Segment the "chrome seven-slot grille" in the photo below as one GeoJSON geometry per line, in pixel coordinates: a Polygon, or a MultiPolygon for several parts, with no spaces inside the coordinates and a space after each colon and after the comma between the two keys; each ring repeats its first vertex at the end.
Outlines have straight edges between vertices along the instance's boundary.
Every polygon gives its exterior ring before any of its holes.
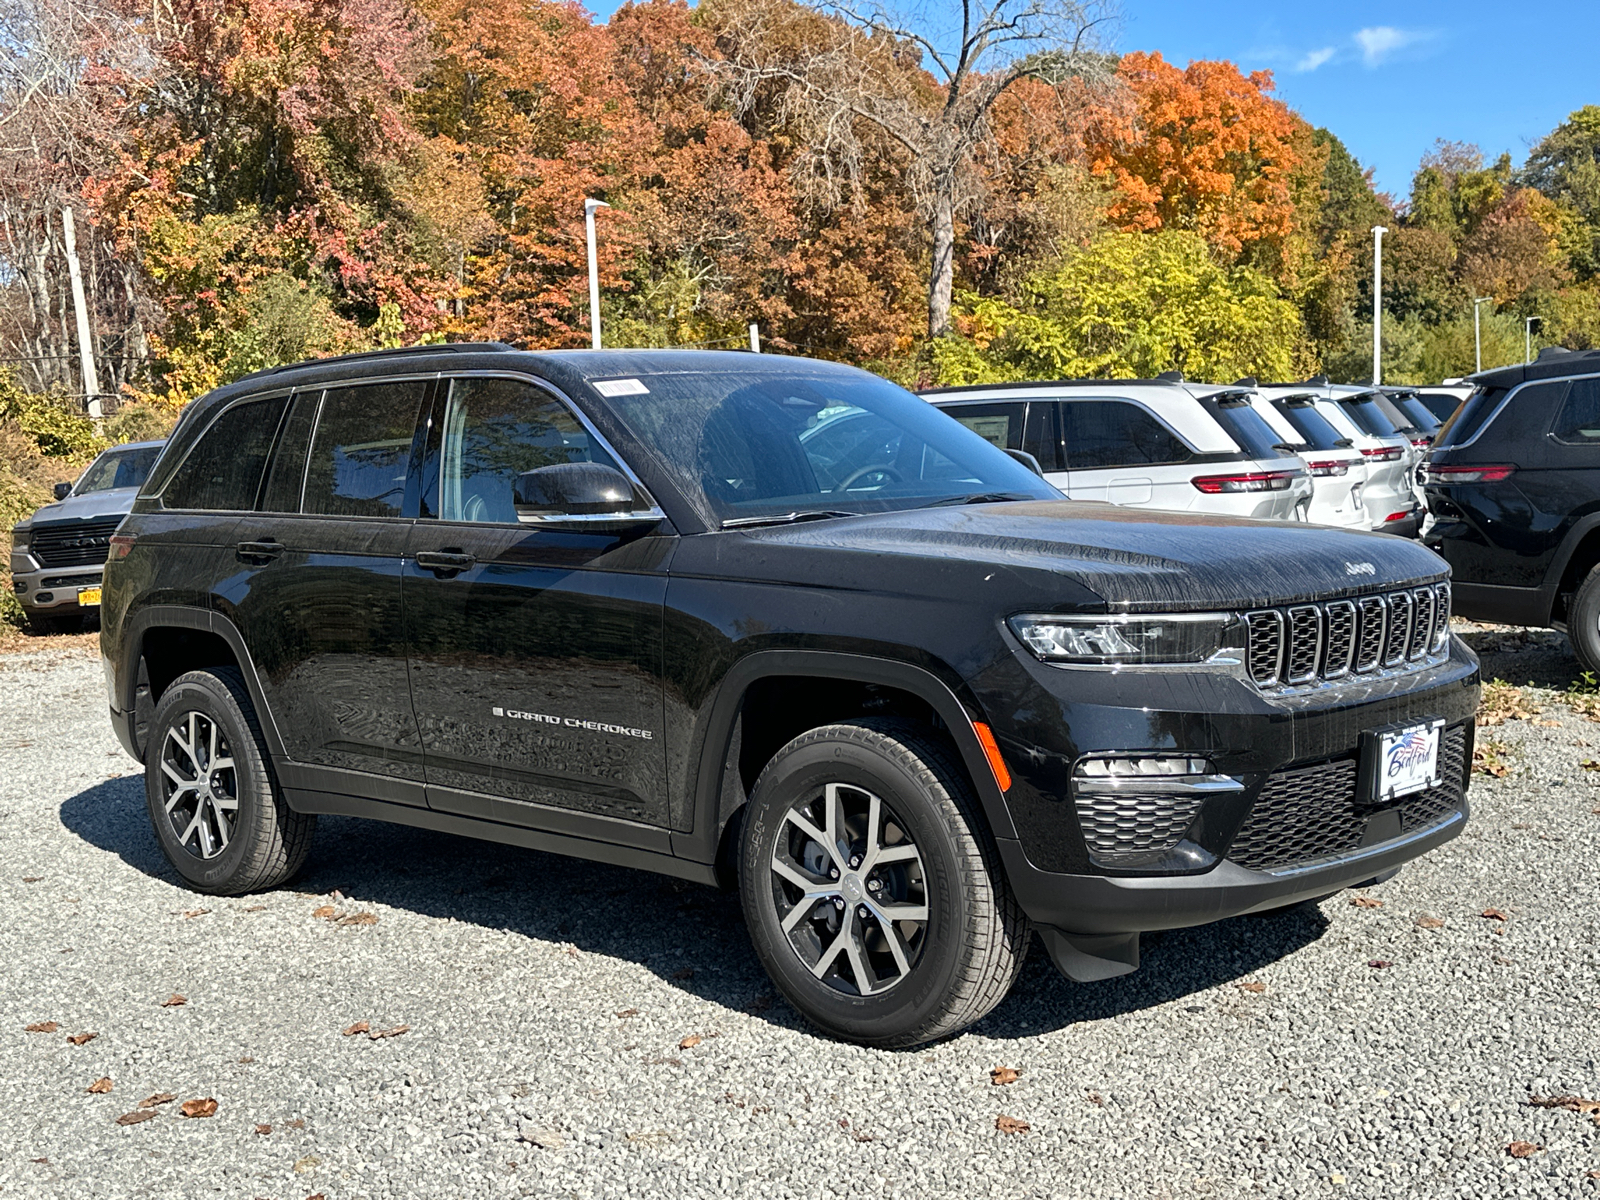
{"type": "Polygon", "coordinates": [[[1443,582],[1419,587],[1317,603],[1247,612],[1247,669],[1252,680],[1262,688],[1299,687],[1414,666],[1441,649],[1446,640],[1451,609],[1449,583],[1443,582]]]}

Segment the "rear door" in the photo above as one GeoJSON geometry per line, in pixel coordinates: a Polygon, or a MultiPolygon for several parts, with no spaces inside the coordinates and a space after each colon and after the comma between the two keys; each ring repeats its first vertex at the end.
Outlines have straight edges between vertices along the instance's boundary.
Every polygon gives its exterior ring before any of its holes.
{"type": "Polygon", "coordinates": [[[431,380],[410,377],[298,391],[283,429],[258,510],[237,525],[231,614],[246,639],[289,758],[310,770],[294,776],[293,785],[317,790],[349,791],[416,805],[424,805],[421,745],[409,687],[401,598],[401,558],[416,509],[415,469],[420,447],[419,422],[430,394],[431,380]],[[388,788],[341,776],[350,771],[389,778],[388,788]]]}
{"type": "Polygon", "coordinates": [[[414,530],[404,583],[414,691],[425,756],[429,802],[435,809],[575,835],[668,847],[661,672],[666,569],[676,536],[563,529],[519,524],[512,497],[519,473],[559,463],[592,462],[622,465],[561,395],[521,376],[467,375],[442,381],[423,474],[421,519],[414,530]]]}
{"type": "Polygon", "coordinates": [[[1190,509],[1196,499],[1186,465],[1194,453],[1171,428],[1142,406],[1123,399],[1070,399],[1061,401],[1061,426],[1072,499],[1105,501],[1124,506],[1190,509]]]}

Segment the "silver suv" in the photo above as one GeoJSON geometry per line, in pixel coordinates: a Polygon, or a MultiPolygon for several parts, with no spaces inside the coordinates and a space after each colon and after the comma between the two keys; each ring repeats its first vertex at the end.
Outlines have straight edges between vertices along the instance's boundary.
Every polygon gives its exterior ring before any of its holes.
{"type": "Polygon", "coordinates": [[[1254,408],[1249,388],[1189,383],[1176,377],[1151,380],[1092,380],[1005,384],[939,389],[924,394],[930,401],[997,446],[1034,455],[1048,480],[1072,499],[1106,501],[1117,505],[1267,519],[1305,520],[1312,495],[1312,479],[1305,466],[1254,408]]]}
{"type": "Polygon", "coordinates": [[[111,536],[129,510],[165,443],[161,440],[115,446],[98,455],[74,485],[57,484],[55,502],[44,506],[13,528],[10,564],[14,589],[32,629],[38,632],[62,632],[80,624],[83,616],[99,611],[103,567],[111,536]]]}

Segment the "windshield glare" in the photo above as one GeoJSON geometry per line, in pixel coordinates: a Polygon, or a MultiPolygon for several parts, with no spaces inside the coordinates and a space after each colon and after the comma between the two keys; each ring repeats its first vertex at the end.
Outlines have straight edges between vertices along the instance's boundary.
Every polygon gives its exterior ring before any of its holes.
{"type": "Polygon", "coordinates": [[[111,450],[104,453],[94,461],[73,489],[73,495],[81,495],[108,490],[139,487],[145,482],[161,450],[161,446],[149,446],[126,450],[111,450]]]}
{"type": "Polygon", "coordinates": [[[855,513],[895,511],[977,494],[1004,493],[1022,499],[1061,499],[1061,493],[1011,457],[936,408],[894,384],[862,372],[796,370],[791,372],[755,371],[643,375],[625,383],[644,389],[604,401],[671,474],[681,491],[712,523],[827,510],[855,513]]]}

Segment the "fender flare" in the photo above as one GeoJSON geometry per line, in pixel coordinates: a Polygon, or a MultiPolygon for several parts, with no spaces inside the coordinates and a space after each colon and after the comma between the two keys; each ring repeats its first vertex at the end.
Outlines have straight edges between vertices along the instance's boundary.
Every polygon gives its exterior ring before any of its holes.
{"type": "Polygon", "coordinates": [[[119,712],[131,713],[134,706],[140,660],[143,656],[146,635],[151,629],[164,628],[190,629],[219,636],[229,646],[240,669],[273,758],[284,757],[283,741],[265,697],[255,665],[240,631],[226,616],[208,609],[179,605],[150,605],[129,616],[122,629],[123,661],[118,666],[119,712]]]}
{"type": "Polygon", "coordinates": [[[745,800],[735,780],[730,787],[725,773],[738,766],[728,760],[746,692],[757,680],[778,675],[807,676],[889,686],[909,693],[928,703],[945,723],[973,783],[993,837],[1000,839],[1017,838],[1007,805],[973,727],[977,705],[962,700],[953,686],[930,670],[904,662],[867,655],[813,650],[771,650],[754,652],[739,660],[724,676],[705,724],[706,733],[699,749],[690,832],[673,834],[675,854],[706,864],[715,861],[725,826],[745,800]]]}
{"type": "Polygon", "coordinates": [[[1560,593],[1560,586],[1577,548],[1588,535],[1600,529],[1600,512],[1592,512],[1578,520],[1563,538],[1553,557],[1544,582],[1540,589],[1542,606],[1544,607],[1547,621],[1554,617],[1556,603],[1560,593]]]}

